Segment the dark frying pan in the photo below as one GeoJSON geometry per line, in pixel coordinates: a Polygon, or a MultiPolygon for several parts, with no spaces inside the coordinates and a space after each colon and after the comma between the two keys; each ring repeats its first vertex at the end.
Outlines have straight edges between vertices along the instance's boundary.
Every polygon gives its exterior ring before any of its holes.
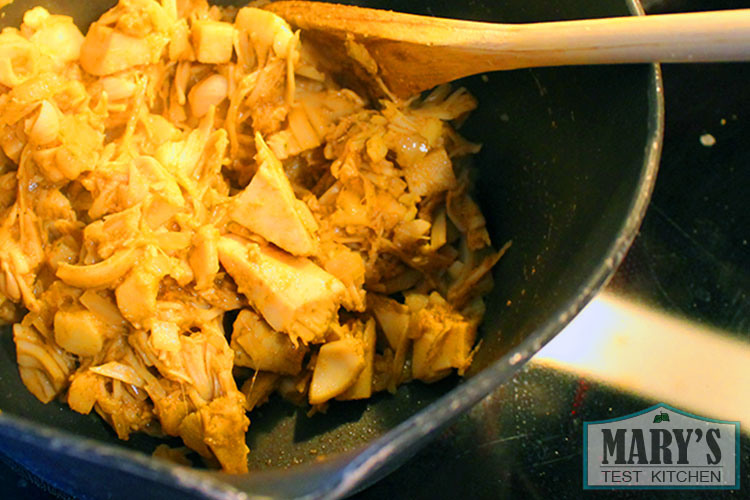
{"type": "MultiPolygon", "coordinates": [[[[379,395],[369,401],[334,404],[326,414],[308,418],[303,412],[275,400],[253,413],[249,436],[251,473],[239,476],[175,466],[149,456],[159,442],[141,435],[121,443],[99,417],[78,415],[59,403],[41,404],[25,390],[17,373],[10,329],[0,331],[0,450],[68,494],[92,498],[161,498],[334,497],[343,496],[379,478],[400,465],[437,432],[503,382],[568,323],[613,274],[637,232],[655,180],[662,138],[663,108],[659,68],[654,65],[515,70],[462,81],[480,100],[480,106],[461,131],[469,138],[485,144],[477,160],[480,171],[480,201],[496,246],[512,239],[512,247],[494,270],[496,287],[488,299],[488,313],[481,329],[483,343],[467,380],[449,379],[434,385],[415,383],[403,387],[394,395],[379,395]]],[[[641,14],[637,0],[520,0],[457,2],[451,0],[417,1],[375,0],[354,3],[421,14],[503,22],[524,22],[641,14]]],[[[25,9],[41,4],[53,12],[72,15],[83,29],[111,5],[113,1],[17,0],[3,11],[2,25],[17,26],[25,9]]]]}

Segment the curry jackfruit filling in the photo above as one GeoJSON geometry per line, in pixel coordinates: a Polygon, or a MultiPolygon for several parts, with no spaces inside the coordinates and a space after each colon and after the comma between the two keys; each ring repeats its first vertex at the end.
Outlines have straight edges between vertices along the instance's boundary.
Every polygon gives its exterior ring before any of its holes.
{"type": "MultiPolygon", "coordinates": [[[[385,99],[375,102],[339,86],[319,68],[315,47],[306,45],[284,20],[260,8],[219,8],[201,0],[122,0],[90,26],[85,37],[69,17],[51,14],[40,6],[26,12],[21,28],[4,28],[0,37],[0,320],[12,326],[20,375],[28,390],[45,403],[58,398],[80,413],[98,412],[123,440],[135,432],[181,437],[187,447],[230,473],[247,472],[247,413],[275,394],[321,411],[333,400],[362,399],[414,379],[431,382],[470,366],[486,295],[492,287],[491,269],[502,253],[492,247],[483,216],[472,196],[472,170],[468,157],[480,149],[460,136],[455,128],[477,105],[468,91],[444,86],[404,101],[385,99]]],[[[158,456],[183,456],[161,448],[158,456]]]]}

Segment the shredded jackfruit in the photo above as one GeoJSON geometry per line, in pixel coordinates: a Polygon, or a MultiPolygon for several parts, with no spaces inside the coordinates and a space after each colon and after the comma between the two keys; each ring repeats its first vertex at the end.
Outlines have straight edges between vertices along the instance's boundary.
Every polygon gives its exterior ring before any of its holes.
{"type": "MultiPolygon", "coordinates": [[[[491,269],[501,254],[492,248],[482,213],[473,199],[468,155],[480,150],[453,129],[477,104],[468,91],[441,86],[425,97],[375,102],[339,86],[320,69],[315,54],[281,18],[258,8],[229,9],[211,6],[204,0],[121,0],[82,35],[70,17],[54,15],[39,6],[27,12],[21,27],[3,29],[0,41],[0,321],[12,325],[20,374],[28,389],[44,403],[58,397],[79,413],[98,412],[124,440],[134,432],[181,437],[187,447],[231,473],[247,472],[246,414],[273,394],[320,409],[333,400],[361,399],[413,379],[430,382],[469,367],[484,306],[482,298],[492,287],[491,269]]],[[[163,448],[157,454],[185,462],[184,457],[163,448]]]]}

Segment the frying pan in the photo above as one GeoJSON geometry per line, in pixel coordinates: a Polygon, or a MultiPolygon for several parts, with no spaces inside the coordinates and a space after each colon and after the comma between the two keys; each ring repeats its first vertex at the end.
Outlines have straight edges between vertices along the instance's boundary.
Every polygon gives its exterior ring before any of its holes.
{"type": "MultiPolygon", "coordinates": [[[[158,441],[142,435],[122,443],[99,417],[78,415],[58,401],[43,405],[24,389],[17,372],[10,328],[0,332],[0,451],[68,494],[86,498],[330,498],[348,495],[395,469],[452,420],[513,375],[537,350],[558,333],[610,278],[636,235],[655,180],[663,132],[663,106],[659,67],[655,65],[525,69],[475,77],[462,81],[481,103],[461,131],[468,139],[485,144],[475,161],[479,169],[478,197],[496,247],[511,239],[513,245],[494,269],[495,289],[487,298],[488,312],[480,330],[482,344],[466,379],[451,378],[432,385],[414,383],[401,387],[396,394],[379,394],[370,400],[333,404],[326,415],[305,416],[305,411],[274,400],[252,413],[249,435],[251,473],[237,476],[170,464],[150,457],[158,441]]],[[[450,0],[373,1],[352,3],[421,14],[501,22],[526,22],[643,14],[638,0],[520,0],[457,2],[450,0]]],[[[72,15],[82,29],[112,5],[112,1],[17,0],[5,10],[0,25],[18,26],[25,10],[39,3],[55,13],[72,15]]]]}

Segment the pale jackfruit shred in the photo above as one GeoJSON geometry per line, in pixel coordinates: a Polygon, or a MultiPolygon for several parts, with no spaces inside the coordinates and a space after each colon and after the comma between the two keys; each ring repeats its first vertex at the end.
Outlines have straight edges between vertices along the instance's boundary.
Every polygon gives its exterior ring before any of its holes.
{"type": "MultiPolygon", "coordinates": [[[[79,413],[98,412],[123,440],[135,432],[181,437],[187,447],[230,473],[247,472],[247,412],[277,393],[294,402],[325,406],[331,400],[363,399],[412,379],[431,381],[468,369],[484,307],[482,296],[492,288],[491,268],[501,255],[492,248],[481,211],[471,197],[472,183],[467,157],[479,150],[453,129],[477,104],[465,90],[441,86],[425,97],[374,102],[338,85],[320,69],[315,53],[285,21],[259,8],[223,9],[199,0],[122,0],[82,34],[69,17],[50,14],[41,6],[27,11],[20,29],[5,28],[0,35],[0,321],[12,325],[20,374],[27,388],[44,403],[58,397],[79,413]]],[[[188,464],[184,456],[163,446],[156,455],[188,464]]]]}

